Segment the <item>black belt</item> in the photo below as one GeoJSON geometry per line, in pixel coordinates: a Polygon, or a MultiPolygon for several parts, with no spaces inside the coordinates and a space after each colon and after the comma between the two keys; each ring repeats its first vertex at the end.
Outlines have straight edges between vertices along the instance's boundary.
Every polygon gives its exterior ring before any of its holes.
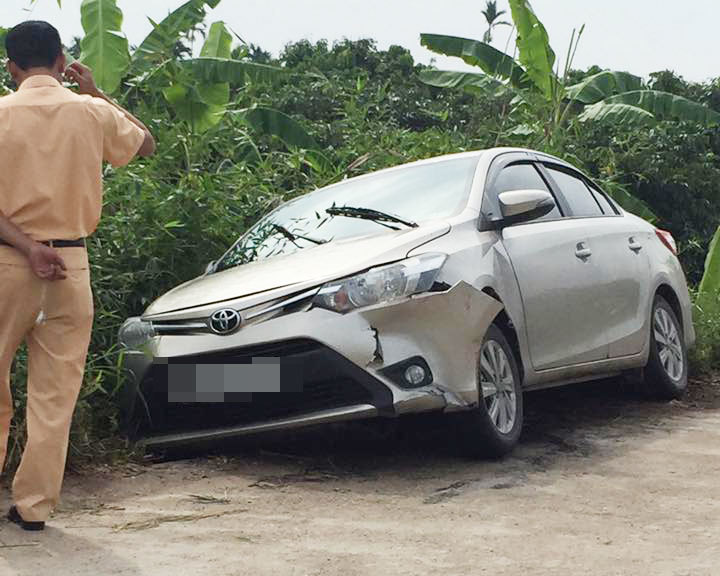
{"type": "MultiPolygon", "coordinates": [[[[85,247],[85,238],[73,240],[53,240],[41,241],[39,242],[47,246],[51,246],[57,248],[81,247],[85,247]]],[[[9,243],[1,239],[0,240],[0,245],[11,246],[9,243]]]]}

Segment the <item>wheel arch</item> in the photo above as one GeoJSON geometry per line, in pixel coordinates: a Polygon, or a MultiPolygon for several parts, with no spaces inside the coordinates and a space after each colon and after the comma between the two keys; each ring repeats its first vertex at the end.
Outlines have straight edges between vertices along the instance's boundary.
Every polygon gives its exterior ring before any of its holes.
{"type": "Polygon", "coordinates": [[[661,283],[657,288],[655,292],[655,296],[660,296],[667,301],[679,321],[680,327],[684,327],[684,323],[685,319],[680,301],[674,289],[668,283],[661,283]]]}
{"type": "Polygon", "coordinates": [[[494,318],[493,322],[503,333],[511,347],[515,355],[522,383],[525,379],[525,367],[516,328],[512,320],[508,314],[505,305],[503,301],[494,288],[488,286],[483,288],[482,292],[488,295],[503,305],[503,307],[494,318]]]}

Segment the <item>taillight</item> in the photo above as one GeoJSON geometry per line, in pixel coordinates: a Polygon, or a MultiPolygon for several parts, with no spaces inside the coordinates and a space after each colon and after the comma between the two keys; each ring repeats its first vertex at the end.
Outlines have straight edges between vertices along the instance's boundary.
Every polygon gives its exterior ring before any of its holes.
{"type": "Polygon", "coordinates": [[[677,256],[677,246],[672,234],[668,231],[660,229],[655,230],[657,236],[662,242],[673,254],[677,256]]]}

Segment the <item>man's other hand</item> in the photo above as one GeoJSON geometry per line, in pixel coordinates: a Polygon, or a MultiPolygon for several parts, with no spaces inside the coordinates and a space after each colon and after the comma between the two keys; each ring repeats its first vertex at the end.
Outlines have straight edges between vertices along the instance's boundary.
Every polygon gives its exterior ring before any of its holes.
{"type": "Polygon", "coordinates": [[[77,61],[75,61],[66,68],[65,75],[69,80],[78,84],[79,93],[98,97],[99,91],[96,85],[91,69],[77,61]]]}
{"type": "Polygon", "coordinates": [[[66,266],[63,260],[57,251],[53,248],[40,243],[35,243],[30,250],[28,257],[32,270],[39,278],[52,281],[66,279],[66,266]]]}

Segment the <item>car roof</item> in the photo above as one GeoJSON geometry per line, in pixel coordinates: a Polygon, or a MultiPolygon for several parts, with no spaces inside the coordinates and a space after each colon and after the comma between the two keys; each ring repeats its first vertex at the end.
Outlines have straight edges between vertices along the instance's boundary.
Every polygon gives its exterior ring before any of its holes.
{"type": "Polygon", "coordinates": [[[512,153],[523,153],[537,156],[537,157],[577,169],[567,162],[550,154],[540,151],[526,148],[516,147],[493,147],[493,148],[470,151],[458,153],[453,153],[410,162],[379,170],[377,172],[403,167],[426,164],[458,158],[468,158],[475,157],[479,158],[485,155],[489,155],[494,158],[503,154],[512,153]]]}
{"type": "Polygon", "coordinates": [[[352,181],[361,180],[381,173],[385,173],[410,167],[426,165],[454,159],[471,158],[480,158],[489,155],[491,161],[502,154],[513,153],[522,153],[530,155],[541,160],[548,160],[579,172],[579,169],[565,161],[546,153],[531,149],[515,147],[495,147],[493,148],[476,150],[449,154],[418,160],[396,165],[356,176],[350,177],[315,190],[323,189],[327,189],[352,181]]]}

